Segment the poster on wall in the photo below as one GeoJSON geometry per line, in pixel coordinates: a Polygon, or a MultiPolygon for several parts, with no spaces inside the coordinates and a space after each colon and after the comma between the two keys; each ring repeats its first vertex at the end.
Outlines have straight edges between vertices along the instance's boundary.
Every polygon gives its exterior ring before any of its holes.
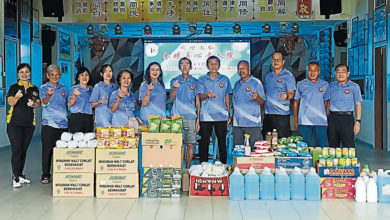
{"type": "Polygon", "coordinates": [[[378,43],[386,40],[386,7],[384,6],[375,10],[374,27],[374,43],[378,43]]]}
{"type": "Polygon", "coordinates": [[[61,60],[65,60],[69,61],[71,60],[70,43],[70,34],[68,34],[63,32],[59,32],[59,38],[58,36],[59,42],[59,59],[61,60]]]}

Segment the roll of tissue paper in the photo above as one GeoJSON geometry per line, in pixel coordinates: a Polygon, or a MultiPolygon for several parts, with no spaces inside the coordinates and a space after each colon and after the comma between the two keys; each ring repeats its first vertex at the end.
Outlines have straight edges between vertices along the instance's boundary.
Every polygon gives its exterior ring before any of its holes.
{"type": "Polygon", "coordinates": [[[78,146],[78,141],[72,140],[73,141],[69,141],[68,144],[68,148],[77,148],[78,146]]]}
{"type": "Polygon", "coordinates": [[[87,142],[88,149],[89,148],[96,148],[97,146],[97,140],[91,140],[87,142]]]}
{"type": "Polygon", "coordinates": [[[78,147],[81,148],[86,148],[87,146],[87,142],[85,141],[78,141],[78,147]]]}
{"type": "Polygon", "coordinates": [[[85,133],[84,136],[83,140],[85,141],[89,141],[95,138],[95,133],[85,133]]]}
{"type": "Polygon", "coordinates": [[[67,148],[68,144],[67,142],[62,140],[58,140],[56,143],[56,147],[59,148],[67,148]]]}
{"type": "Polygon", "coordinates": [[[84,137],[84,134],[81,132],[75,132],[77,133],[73,134],[73,140],[78,141],[82,141],[84,137]]]}
{"type": "Polygon", "coordinates": [[[72,139],[72,134],[68,132],[63,132],[61,136],[61,140],[64,141],[71,141],[72,139]]]}

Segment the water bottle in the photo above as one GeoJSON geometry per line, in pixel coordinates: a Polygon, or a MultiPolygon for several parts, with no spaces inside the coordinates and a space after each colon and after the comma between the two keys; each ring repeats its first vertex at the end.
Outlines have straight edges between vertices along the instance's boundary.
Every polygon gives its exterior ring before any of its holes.
{"type": "Polygon", "coordinates": [[[305,198],[305,179],[303,174],[302,173],[300,168],[297,167],[296,166],[290,176],[291,192],[291,199],[294,200],[304,200],[305,198]]]}
{"type": "Polygon", "coordinates": [[[264,169],[262,173],[260,175],[260,198],[263,200],[274,200],[274,175],[273,175],[268,167],[264,167],[264,169]]]}
{"type": "Polygon", "coordinates": [[[378,194],[376,182],[374,178],[370,178],[369,183],[368,182],[366,189],[367,187],[367,202],[372,203],[376,203],[378,199],[378,194]]]}
{"type": "Polygon", "coordinates": [[[248,172],[245,176],[244,178],[245,186],[245,199],[248,200],[258,200],[259,198],[259,177],[256,173],[254,168],[252,167],[251,166],[248,172]]]}
{"type": "Polygon", "coordinates": [[[366,202],[367,197],[366,196],[366,185],[362,177],[358,177],[358,178],[355,184],[355,190],[356,188],[355,195],[355,201],[358,202],[366,202]]]}
{"type": "Polygon", "coordinates": [[[305,177],[305,188],[306,188],[305,192],[305,196],[306,200],[313,201],[319,201],[321,197],[320,178],[313,167],[312,167],[309,172],[305,177]]]}
{"type": "Polygon", "coordinates": [[[286,171],[283,167],[280,167],[277,171],[275,177],[275,195],[276,200],[290,200],[290,179],[286,171]]]}
{"type": "Polygon", "coordinates": [[[240,172],[239,168],[237,167],[235,167],[234,172],[230,175],[229,180],[229,184],[230,200],[244,200],[244,177],[240,172]]]}
{"type": "Polygon", "coordinates": [[[390,170],[388,170],[384,171],[383,169],[379,169],[378,172],[377,180],[378,200],[381,203],[390,203],[390,170]]]}
{"type": "Polygon", "coordinates": [[[251,154],[251,148],[249,138],[250,140],[250,136],[249,134],[245,134],[244,137],[245,137],[244,144],[244,152],[245,156],[250,156],[251,154]]]}

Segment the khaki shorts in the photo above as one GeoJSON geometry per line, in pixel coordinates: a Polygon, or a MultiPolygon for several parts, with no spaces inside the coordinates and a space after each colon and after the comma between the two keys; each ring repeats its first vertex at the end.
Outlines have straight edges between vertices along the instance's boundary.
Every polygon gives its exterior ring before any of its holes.
{"type": "Polygon", "coordinates": [[[190,119],[183,119],[183,137],[185,144],[195,144],[196,142],[196,127],[195,129],[196,120],[190,119]]]}

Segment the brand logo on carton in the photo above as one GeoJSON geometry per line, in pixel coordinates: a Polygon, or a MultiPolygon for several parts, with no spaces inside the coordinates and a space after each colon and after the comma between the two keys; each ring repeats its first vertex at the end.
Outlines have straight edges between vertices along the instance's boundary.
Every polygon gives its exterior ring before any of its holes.
{"type": "Polygon", "coordinates": [[[145,140],[145,144],[150,145],[158,145],[159,144],[159,140],[145,140]]]}
{"type": "Polygon", "coordinates": [[[120,150],[119,152],[115,151],[111,151],[110,153],[109,151],[109,155],[124,155],[127,154],[123,151],[121,152],[120,150]]]}
{"type": "Polygon", "coordinates": [[[69,179],[67,178],[77,179],[81,179],[82,177],[82,175],[66,175],[65,178],[66,178],[69,179]]]}
{"type": "Polygon", "coordinates": [[[110,176],[109,180],[126,180],[126,176],[110,176]]]}
{"type": "Polygon", "coordinates": [[[164,144],[172,144],[173,143],[172,139],[166,139],[165,141],[164,139],[164,144]]]}
{"type": "Polygon", "coordinates": [[[221,184],[223,183],[222,179],[195,179],[196,184],[197,183],[204,184],[221,184]]]}
{"type": "Polygon", "coordinates": [[[73,151],[67,151],[67,155],[80,155],[84,152],[80,150],[76,151],[72,150],[73,151]]]}

